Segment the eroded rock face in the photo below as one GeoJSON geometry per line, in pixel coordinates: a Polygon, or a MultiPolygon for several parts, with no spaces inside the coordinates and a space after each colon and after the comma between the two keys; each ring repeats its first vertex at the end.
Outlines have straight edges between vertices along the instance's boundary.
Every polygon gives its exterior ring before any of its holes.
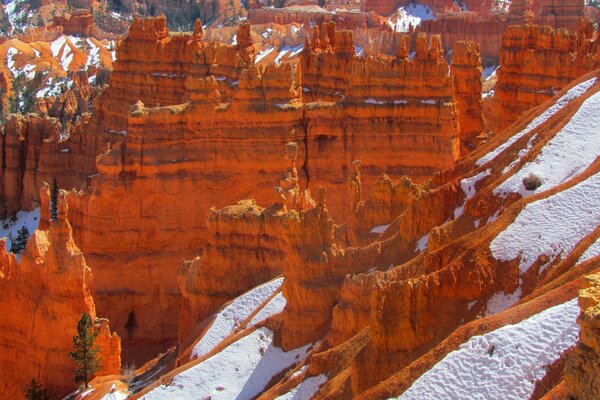
{"type": "MultiPolygon", "coordinates": [[[[84,312],[89,313],[100,332],[96,342],[101,348],[99,355],[103,361],[98,375],[120,374],[120,338],[110,332],[107,321],[97,319],[93,298],[90,293],[91,272],[82,254],[73,241],[71,227],[67,220],[66,193],[61,191],[58,202],[58,220],[47,224],[47,230],[37,230],[31,236],[18,262],[14,254],[7,252],[4,240],[0,240],[0,285],[2,293],[0,303],[4,311],[0,317],[0,397],[5,398],[23,399],[25,389],[32,378],[38,379],[54,396],[61,397],[74,390],[72,371],[74,364],[67,354],[73,349],[72,338],[76,333],[77,323],[84,312]]],[[[43,198],[50,199],[47,186],[43,198]]],[[[47,210],[41,216],[47,215],[48,202],[41,206],[47,210]]]]}
{"type": "Polygon", "coordinates": [[[600,312],[599,306],[600,300],[600,274],[595,274],[587,277],[587,287],[579,292],[579,304],[581,311],[578,321],[580,328],[580,335],[578,344],[567,362],[565,369],[565,391],[573,398],[584,400],[597,399],[600,395],[600,377],[598,373],[597,363],[600,358],[600,344],[598,340],[600,336],[599,330],[600,312]]]}
{"type": "Polygon", "coordinates": [[[64,188],[79,187],[86,182],[87,177],[96,171],[95,164],[97,153],[104,143],[104,140],[93,136],[85,129],[90,115],[84,115],[76,124],[66,126],[70,134],[67,139],[60,123],[57,118],[42,117],[32,114],[25,116],[16,114],[9,117],[4,128],[4,134],[2,138],[2,164],[0,190],[0,215],[8,215],[19,210],[32,208],[32,204],[39,203],[39,190],[43,182],[52,183],[55,177],[59,186],[64,188]]]}
{"type": "Polygon", "coordinates": [[[202,32],[169,36],[164,18],[134,21],[128,37],[119,47],[110,87],[97,97],[88,130],[98,136],[111,135],[119,138],[97,163],[99,173],[88,192],[72,193],[70,200],[75,239],[95,272],[95,296],[98,307],[133,350],[126,357],[146,357],[176,342],[178,317],[170,311],[178,306],[177,272],[182,258],[191,259],[201,253],[211,229],[206,224],[209,206],[223,207],[235,199],[253,196],[259,205],[272,202],[273,177],[291,166],[281,156],[281,144],[296,141],[296,166],[281,183],[289,206],[305,198],[301,191],[323,184],[331,188],[329,211],[341,217],[350,211],[346,171],[352,160],[359,157],[367,171],[361,179],[369,185],[384,168],[392,174],[408,174],[419,182],[454,163],[459,151],[458,113],[454,96],[454,87],[437,38],[418,37],[415,61],[410,61],[406,50],[397,57],[382,57],[366,60],[355,56],[352,34],[327,24],[308,45],[301,66],[283,65],[255,66],[256,56],[247,24],[239,27],[236,46],[201,41],[202,32]],[[116,284],[112,277],[118,271],[122,278],[116,284]],[[329,67],[318,67],[319,60],[326,60],[329,67]],[[350,73],[352,84],[342,76],[342,72],[350,73]],[[389,156],[381,156],[381,148],[389,152],[389,156]],[[334,87],[344,96],[335,97],[334,87]],[[330,62],[341,68],[337,73],[330,62]]]}
{"type": "Polygon", "coordinates": [[[483,112],[482,114],[483,104],[481,94],[482,90],[481,77],[482,72],[479,49],[476,43],[459,41],[455,43],[453,50],[453,59],[451,67],[452,75],[454,79],[454,86],[459,113],[461,153],[463,156],[476,147],[475,141],[477,136],[483,132],[484,127],[483,112]]]}
{"type": "Polygon", "coordinates": [[[495,98],[499,103],[496,110],[500,128],[506,127],[525,111],[546,101],[575,78],[598,67],[596,57],[598,46],[592,36],[594,31],[589,29],[589,22],[582,22],[577,33],[553,29],[547,26],[528,25],[509,27],[505,34],[500,54],[500,68],[497,73],[498,79],[495,89],[495,98]]]}

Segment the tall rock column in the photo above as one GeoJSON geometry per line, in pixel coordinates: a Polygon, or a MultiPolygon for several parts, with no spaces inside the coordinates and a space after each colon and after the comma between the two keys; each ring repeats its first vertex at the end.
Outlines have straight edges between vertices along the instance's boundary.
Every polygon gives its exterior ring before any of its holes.
{"type": "MultiPolygon", "coordinates": [[[[89,289],[91,273],[80,250],[73,241],[71,227],[67,219],[66,192],[60,191],[58,201],[58,219],[50,223],[46,231],[36,230],[30,237],[26,248],[22,253],[19,261],[13,253],[7,253],[5,240],[0,240],[0,308],[5,311],[0,314],[0,399],[23,399],[23,391],[32,378],[39,380],[53,397],[61,398],[75,388],[72,372],[74,365],[68,354],[73,348],[72,339],[76,334],[77,323],[84,311],[90,315],[100,333],[96,342],[100,347],[100,357],[103,361],[99,374],[120,374],[120,339],[109,331],[107,320],[97,320],[94,302],[89,289]]],[[[45,186],[46,193],[41,196],[46,201],[41,208],[48,208],[49,192],[45,186]]],[[[41,215],[49,215],[46,209],[41,215]]]]}
{"type": "Polygon", "coordinates": [[[457,41],[454,46],[453,51],[453,58],[451,68],[453,79],[456,100],[459,112],[460,136],[460,147],[461,155],[464,155],[475,148],[475,140],[478,135],[482,133],[484,126],[484,122],[482,112],[483,104],[481,95],[482,91],[481,75],[482,71],[479,49],[479,45],[475,42],[457,41]]]}

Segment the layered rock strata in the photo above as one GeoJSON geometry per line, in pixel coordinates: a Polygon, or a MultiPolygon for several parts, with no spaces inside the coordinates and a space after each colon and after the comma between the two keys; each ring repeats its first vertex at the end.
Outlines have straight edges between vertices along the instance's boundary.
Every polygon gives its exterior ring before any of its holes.
{"type": "Polygon", "coordinates": [[[407,174],[420,181],[453,164],[459,152],[459,126],[453,84],[437,38],[418,37],[415,60],[410,60],[405,46],[397,56],[365,59],[355,56],[352,35],[327,24],[309,44],[300,67],[290,65],[255,67],[255,53],[247,25],[240,26],[235,46],[203,41],[200,25],[193,34],[168,35],[164,18],[134,21],[127,39],[119,46],[110,87],[97,97],[88,130],[99,137],[112,134],[121,137],[97,163],[98,173],[90,189],[70,196],[75,239],[95,272],[95,296],[100,314],[109,316],[112,324],[127,344],[125,358],[146,357],[176,342],[178,318],[172,311],[178,304],[177,272],[181,258],[193,259],[207,242],[207,210],[213,205],[220,207],[237,198],[251,196],[263,203],[272,198],[272,178],[287,167],[280,154],[282,144],[291,140],[298,143],[298,184],[301,190],[323,184],[332,189],[328,204],[333,216],[347,213],[347,169],[356,157],[363,161],[363,180],[369,185],[384,168],[393,176],[407,174]],[[319,67],[318,59],[334,63],[353,78],[350,82],[331,66],[319,67]],[[381,149],[386,147],[394,156],[382,157],[381,149]],[[115,287],[115,267],[122,278],[115,287]]]}
{"type": "Polygon", "coordinates": [[[572,80],[596,68],[598,64],[596,55],[598,47],[592,36],[593,32],[589,22],[583,22],[576,34],[562,30],[555,30],[546,26],[527,25],[509,27],[504,35],[500,56],[500,68],[497,73],[498,79],[495,89],[495,100],[499,102],[496,111],[500,129],[505,127],[519,117],[521,113],[548,100],[572,80]]]}
{"type": "MultiPolygon", "coordinates": [[[[120,374],[120,338],[111,333],[106,320],[97,319],[93,298],[90,293],[91,272],[81,252],[74,243],[70,224],[67,219],[67,208],[66,193],[61,191],[58,198],[58,218],[55,222],[43,221],[47,229],[33,232],[19,260],[5,248],[6,240],[0,240],[0,285],[2,293],[0,303],[4,311],[0,317],[0,398],[23,399],[24,389],[34,377],[54,396],[62,397],[74,389],[72,373],[74,365],[68,354],[73,348],[72,337],[76,335],[77,323],[84,312],[90,314],[99,333],[96,343],[100,346],[99,356],[103,362],[98,374],[120,374]]],[[[49,189],[47,185],[42,191],[42,216],[49,216],[49,189]]]]}

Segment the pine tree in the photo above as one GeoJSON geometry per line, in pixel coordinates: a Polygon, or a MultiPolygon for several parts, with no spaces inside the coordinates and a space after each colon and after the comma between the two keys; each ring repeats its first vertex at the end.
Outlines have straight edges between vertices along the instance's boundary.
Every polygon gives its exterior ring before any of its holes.
{"type": "Polygon", "coordinates": [[[50,206],[50,215],[51,221],[55,221],[57,218],[57,208],[58,190],[58,186],[56,178],[55,179],[54,177],[51,191],[50,206]]]}
{"type": "Polygon", "coordinates": [[[25,393],[25,398],[28,400],[49,400],[49,395],[47,391],[37,379],[33,378],[32,379],[25,393]]]}
{"type": "Polygon", "coordinates": [[[26,246],[29,236],[29,232],[28,228],[24,225],[19,229],[17,238],[11,243],[11,252],[15,254],[20,254],[22,251],[26,246]]]}
{"type": "Polygon", "coordinates": [[[86,389],[90,379],[100,367],[101,360],[98,356],[99,348],[93,344],[98,333],[93,330],[92,321],[88,313],[86,311],[80,319],[77,326],[77,335],[73,337],[73,344],[75,351],[69,353],[69,357],[73,359],[79,366],[73,370],[74,374],[74,379],[76,383],[84,382],[86,389]]]}

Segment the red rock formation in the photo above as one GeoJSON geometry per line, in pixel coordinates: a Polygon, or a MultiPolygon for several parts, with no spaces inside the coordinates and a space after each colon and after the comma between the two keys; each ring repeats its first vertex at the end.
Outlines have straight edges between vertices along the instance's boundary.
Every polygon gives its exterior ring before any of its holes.
{"type": "Polygon", "coordinates": [[[484,123],[482,110],[483,104],[481,95],[482,91],[481,75],[482,70],[479,53],[479,49],[476,43],[457,41],[454,46],[452,56],[451,72],[454,79],[454,87],[459,114],[461,151],[462,156],[475,148],[475,144],[476,137],[482,133],[484,128],[484,123]]]}
{"type": "Polygon", "coordinates": [[[584,400],[597,399],[600,395],[600,378],[598,374],[597,363],[600,357],[599,328],[599,320],[598,305],[600,301],[600,275],[596,274],[587,277],[587,283],[579,296],[579,304],[581,311],[578,321],[580,328],[579,341],[574,351],[568,360],[565,369],[564,389],[569,397],[584,400]]]}
{"type": "Polygon", "coordinates": [[[338,29],[355,29],[365,27],[371,28],[375,27],[380,30],[389,31],[390,28],[386,21],[373,12],[367,13],[338,10],[334,12],[321,9],[315,9],[315,7],[309,7],[294,6],[283,8],[262,8],[254,9],[249,11],[248,18],[252,24],[266,24],[270,23],[281,24],[299,23],[307,27],[323,22],[335,22],[338,29]]]}
{"type": "Polygon", "coordinates": [[[541,0],[541,14],[538,23],[545,25],[549,25],[555,28],[565,28],[573,31],[577,30],[580,18],[584,16],[584,0],[541,0]]]}
{"type": "Polygon", "coordinates": [[[76,123],[68,127],[69,136],[65,138],[61,125],[57,119],[32,115],[11,115],[6,122],[2,144],[2,164],[0,190],[0,198],[2,198],[2,210],[6,215],[19,210],[32,208],[34,203],[39,203],[39,189],[44,181],[50,183],[56,178],[60,187],[68,188],[79,187],[86,182],[88,176],[96,172],[95,161],[98,152],[103,150],[104,140],[93,136],[86,128],[89,116],[84,116],[76,123]]]}
{"type": "Polygon", "coordinates": [[[500,58],[501,67],[497,72],[498,80],[495,86],[495,99],[500,103],[496,110],[500,128],[505,127],[515,120],[521,113],[547,100],[572,80],[596,68],[598,64],[596,60],[597,44],[591,39],[589,23],[584,23],[577,34],[551,28],[532,25],[510,27],[504,35],[500,58]]]}
{"type": "Polygon", "coordinates": [[[92,32],[93,21],[93,17],[89,10],[85,9],[74,10],[71,14],[65,14],[59,17],[55,17],[54,24],[58,26],[62,26],[64,34],[68,34],[89,36],[92,32]]]}
{"type": "MultiPolygon", "coordinates": [[[[324,32],[310,43],[299,69],[289,65],[257,67],[247,27],[239,28],[237,46],[198,41],[200,33],[168,36],[164,18],[134,21],[128,38],[119,46],[110,87],[97,97],[88,130],[99,137],[112,132],[122,138],[96,163],[99,173],[88,191],[71,194],[74,235],[95,273],[95,296],[100,313],[109,317],[117,332],[125,339],[125,358],[138,357],[138,362],[176,342],[178,318],[172,311],[178,304],[177,271],[181,258],[193,259],[207,241],[207,211],[211,205],[224,206],[233,199],[251,196],[263,203],[272,200],[273,177],[287,166],[280,156],[282,144],[292,140],[299,144],[297,177],[292,173],[281,185],[293,204],[300,190],[326,184],[332,191],[329,208],[334,216],[348,214],[350,206],[347,194],[347,169],[353,159],[360,158],[366,171],[361,178],[368,185],[385,169],[393,175],[407,174],[422,181],[438,170],[452,166],[458,154],[458,119],[452,80],[437,39],[419,38],[415,60],[394,57],[356,58],[351,33],[336,31],[335,26],[326,24],[324,32]],[[329,66],[317,67],[318,60],[326,60],[329,66]],[[381,148],[389,149],[388,156],[382,157],[381,148]],[[113,276],[118,273],[122,277],[116,285],[113,276]]],[[[313,332],[321,322],[314,321],[308,331],[313,332]]],[[[339,290],[342,274],[332,290],[339,290]]],[[[201,315],[183,319],[191,322],[201,315]]],[[[336,297],[328,295],[327,305],[336,297]]]]}
{"type": "MultiPolygon", "coordinates": [[[[61,191],[58,200],[58,219],[48,225],[48,231],[34,231],[18,262],[13,253],[6,253],[5,240],[0,240],[0,285],[3,295],[0,302],[4,311],[0,317],[0,396],[4,398],[19,399],[23,397],[23,390],[32,378],[38,379],[53,396],[61,397],[72,391],[74,386],[72,376],[73,361],[68,358],[68,352],[72,350],[72,338],[76,333],[76,325],[82,313],[88,312],[99,330],[100,357],[104,360],[100,373],[107,374],[120,374],[120,339],[109,331],[107,320],[96,320],[95,306],[89,290],[91,275],[82,254],[73,241],[67,216],[66,193],[61,191]]],[[[42,215],[48,215],[49,199],[49,188],[43,189],[44,201],[42,215]]]]}
{"type": "Polygon", "coordinates": [[[480,49],[481,57],[487,59],[497,60],[502,41],[502,36],[510,24],[521,23],[522,21],[507,18],[507,14],[489,13],[462,12],[464,13],[457,13],[437,15],[436,19],[423,21],[415,30],[417,32],[424,32],[430,34],[440,34],[444,49],[452,49],[456,41],[473,41],[479,43],[480,49]]]}

